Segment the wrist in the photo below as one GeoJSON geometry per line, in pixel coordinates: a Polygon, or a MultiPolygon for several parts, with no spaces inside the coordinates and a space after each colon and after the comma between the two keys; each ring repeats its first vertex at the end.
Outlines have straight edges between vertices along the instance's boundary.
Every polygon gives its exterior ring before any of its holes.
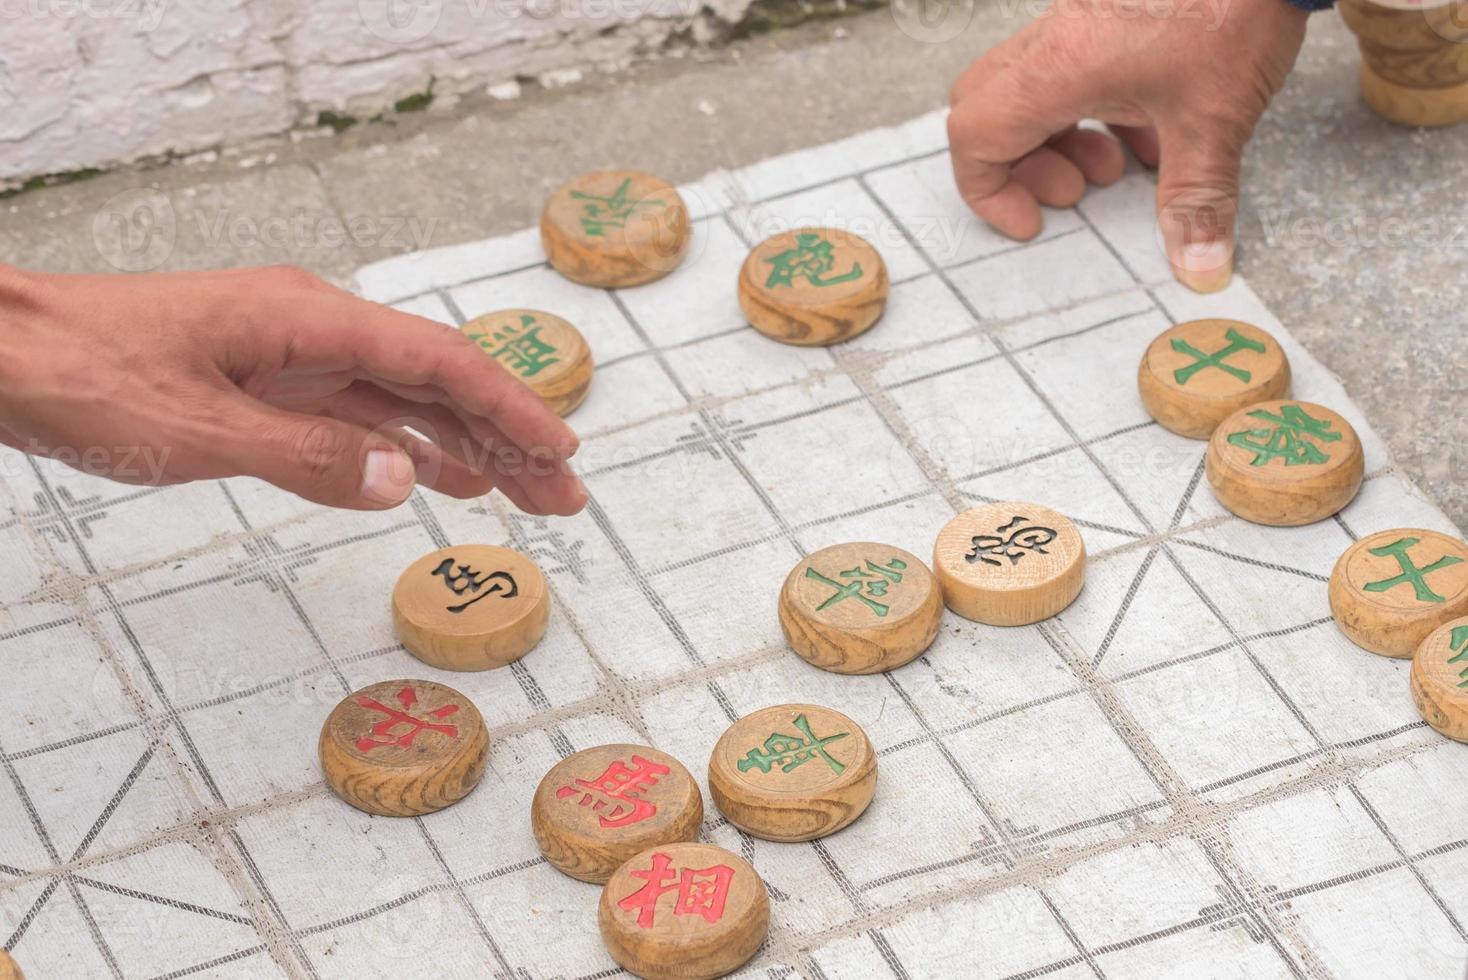
{"type": "Polygon", "coordinates": [[[43,277],[0,262],[0,425],[15,420],[18,400],[28,374],[29,355],[35,344],[33,325],[39,308],[43,277]]]}

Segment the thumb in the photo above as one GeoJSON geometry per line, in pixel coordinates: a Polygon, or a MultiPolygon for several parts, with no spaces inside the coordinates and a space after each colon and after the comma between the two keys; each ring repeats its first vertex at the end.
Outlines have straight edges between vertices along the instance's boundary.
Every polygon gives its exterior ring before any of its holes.
{"type": "Polygon", "coordinates": [[[229,455],[229,469],[241,475],[254,476],[311,501],[328,506],[362,510],[381,510],[394,507],[406,500],[416,485],[416,470],[410,456],[386,435],[335,419],[290,412],[252,401],[232,428],[233,433],[217,451],[229,455]]]}
{"type": "Polygon", "coordinates": [[[1232,277],[1241,162],[1245,136],[1235,136],[1218,129],[1211,133],[1188,132],[1184,135],[1175,130],[1159,129],[1161,156],[1157,196],[1159,226],[1166,255],[1176,278],[1198,293],[1212,293],[1227,287],[1232,277]]]}

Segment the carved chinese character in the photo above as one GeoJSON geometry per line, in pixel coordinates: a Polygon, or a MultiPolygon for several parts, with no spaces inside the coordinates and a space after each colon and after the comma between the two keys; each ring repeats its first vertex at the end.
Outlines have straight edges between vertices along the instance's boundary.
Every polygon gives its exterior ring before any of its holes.
{"type": "Polygon", "coordinates": [[[675,870],[669,855],[660,851],[653,854],[651,867],[646,870],[632,870],[630,875],[646,882],[643,887],[618,901],[618,907],[626,911],[638,910],[637,925],[645,929],[654,926],[658,901],[662,895],[676,889],[677,895],[672,911],[675,916],[698,915],[710,923],[718,923],[723,916],[729,888],[735,869],[723,864],[700,869],[686,868],[675,870]]]}
{"type": "Polygon", "coordinates": [[[656,814],[657,806],[639,795],[656,784],[660,776],[668,775],[670,768],[647,760],[635,754],[631,757],[631,767],[619,760],[613,761],[596,780],[576,779],[573,784],[561,787],[556,793],[557,799],[567,799],[580,793],[579,806],[590,806],[598,812],[600,825],[607,829],[626,827],[656,814]]]}

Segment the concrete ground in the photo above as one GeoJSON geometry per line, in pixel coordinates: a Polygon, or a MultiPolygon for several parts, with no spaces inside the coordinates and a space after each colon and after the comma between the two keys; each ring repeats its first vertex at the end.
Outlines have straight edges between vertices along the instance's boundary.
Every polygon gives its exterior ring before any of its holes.
{"type": "MultiPolygon", "coordinates": [[[[982,5],[959,36],[938,44],[914,40],[883,10],[788,30],[611,74],[592,73],[582,83],[557,90],[531,89],[510,102],[483,97],[451,107],[358,126],[336,137],[284,139],[207,159],[108,175],[0,200],[0,262],[54,271],[114,271],[102,252],[123,233],[147,237],[149,228],[109,227],[123,203],[145,190],[166,196],[174,214],[173,245],[160,268],[185,269],[292,262],[340,282],[367,261],[416,248],[441,246],[519,229],[534,222],[547,191],[579,171],[629,165],[678,181],[908,118],[944,104],[950,81],[974,56],[1018,27],[1025,4],[982,5]],[[338,222],[353,228],[356,241],[340,241],[338,222]]],[[[1380,120],[1358,99],[1355,42],[1335,14],[1316,15],[1297,70],[1260,128],[1247,156],[1239,269],[1297,338],[1344,380],[1408,473],[1468,529],[1468,335],[1462,260],[1468,241],[1468,126],[1436,133],[1403,129],[1380,120]]]]}

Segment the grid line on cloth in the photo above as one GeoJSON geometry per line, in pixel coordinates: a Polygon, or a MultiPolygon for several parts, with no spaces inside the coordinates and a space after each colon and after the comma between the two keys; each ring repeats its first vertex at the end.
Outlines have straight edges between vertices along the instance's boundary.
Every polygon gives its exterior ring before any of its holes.
{"type": "Polygon", "coordinates": [[[945,184],[941,118],[928,118],[706,180],[687,189],[701,246],[675,276],[639,291],[589,291],[548,274],[531,232],[391,261],[361,272],[368,296],[456,324],[495,306],[576,307],[594,349],[608,349],[581,415],[590,505],[581,517],[555,522],[415,493],[407,510],[379,516],[325,513],[250,483],[135,491],[33,462],[6,479],[0,529],[24,554],[16,587],[0,596],[0,648],[50,711],[0,725],[0,802],[28,831],[0,849],[0,926],[23,962],[81,975],[186,977],[238,969],[296,977],[379,974],[406,960],[445,976],[614,976],[594,934],[595,889],[560,878],[535,851],[521,807],[544,770],[579,747],[632,739],[674,752],[696,773],[724,724],[775,699],[823,701],[855,716],[873,737],[884,774],[872,811],[840,835],[802,846],[757,842],[708,811],[703,837],[741,852],[767,878],[772,934],[747,972],[772,976],[1162,975],[1191,960],[1304,977],[1392,976],[1359,942],[1391,952],[1400,971],[1463,961],[1467,910],[1450,884],[1468,849],[1468,791],[1468,761],[1414,716],[1401,667],[1353,649],[1336,635],[1323,601],[1325,563],[1362,532],[1406,522],[1453,529],[1403,478],[1340,389],[1240,283],[1207,300],[1176,290],[1150,248],[1150,183],[1137,174],[1051,220],[1038,242],[1004,243],[970,222],[945,184]],[[925,552],[943,520],[975,502],[1055,495],[1081,528],[1091,555],[1088,586],[1072,609],[1039,626],[1004,632],[948,620],[932,652],[899,671],[867,679],[827,676],[790,656],[773,625],[775,592],[792,561],[827,543],[865,537],[925,552]],[[1202,487],[1201,445],[1173,438],[1120,399],[1143,344],[1168,324],[1203,314],[1258,321],[1288,348],[1301,397],[1341,406],[1364,437],[1370,474],[1359,499],[1338,520],[1291,532],[1260,531],[1221,511],[1202,487]],[[314,767],[314,726],[347,691],[386,676],[433,676],[467,692],[487,715],[493,745],[485,786],[443,813],[401,822],[362,819],[331,798],[314,767]],[[506,543],[542,563],[552,594],[552,628],[541,648],[504,671],[444,675],[409,658],[384,627],[387,585],[422,550],[481,539],[506,543]],[[888,316],[869,334],[828,352],[781,348],[732,321],[732,258],[764,227],[813,215],[863,219],[894,270],[888,316]],[[96,672],[88,698],[70,700],[38,662],[45,650],[96,672]],[[227,639],[219,626],[237,605],[262,635],[227,639]],[[1412,909],[1414,928],[1359,913],[1362,903],[1412,909]],[[121,924],[127,914],[159,924],[146,944],[121,924]],[[1403,786],[1434,794],[1431,807],[1402,807],[1403,786]],[[939,436],[955,420],[971,441],[956,451],[939,436]],[[1350,678],[1344,692],[1319,681],[1325,672],[1350,678]],[[1281,853],[1261,824],[1302,854],[1281,853]]]}

